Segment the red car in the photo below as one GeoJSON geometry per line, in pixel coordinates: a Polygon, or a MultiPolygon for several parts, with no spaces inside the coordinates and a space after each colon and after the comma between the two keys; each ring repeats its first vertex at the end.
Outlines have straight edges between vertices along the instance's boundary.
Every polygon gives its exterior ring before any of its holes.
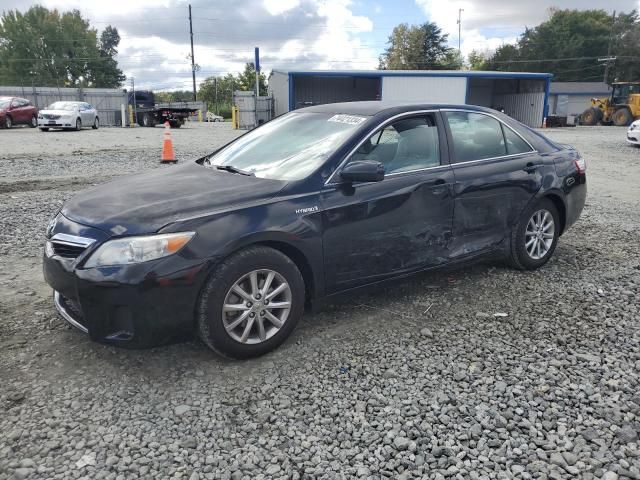
{"type": "Polygon", "coordinates": [[[19,124],[26,124],[33,128],[37,126],[37,120],[38,110],[29,100],[17,97],[0,97],[0,126],[6,128],[10,128],[14,125],[19,124]]]}

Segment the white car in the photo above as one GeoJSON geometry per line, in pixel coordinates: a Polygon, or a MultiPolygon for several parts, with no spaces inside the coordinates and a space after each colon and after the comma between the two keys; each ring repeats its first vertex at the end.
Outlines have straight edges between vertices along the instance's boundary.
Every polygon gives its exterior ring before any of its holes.
{"type": "Polygon", "coordinates": [[[635,120],[629,127],[627,134],[627,142],[631,144],[640,146],[640,120],[635,120]]]}
{"type": "Polygon", "coordinates": [[[79,130],[84,127],[91,127],[96,130],[99,126],[99,119],[97,110],[91,105],[85,102],[73,101],[58,101],[50,105],[47,109],[41,110],[38,115],[38,126],[41,131],[47,131],[52,128],[71,129],[79,130]]]}
{"type": "Polygon", "coordinates": [[[206,121],[209,122],[223,122],[224,120],[225,119],[221,116],[217,115],[212,112],[207,112],[206,117],[206,121]]]}

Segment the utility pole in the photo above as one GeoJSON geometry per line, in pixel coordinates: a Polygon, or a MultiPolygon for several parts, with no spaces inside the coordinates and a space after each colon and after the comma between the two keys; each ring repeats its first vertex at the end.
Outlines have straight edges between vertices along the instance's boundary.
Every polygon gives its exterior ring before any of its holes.
{"type": "Polygon", "coordinates": [[[457,24],[458,24],[458,29],[459,33],[458,38],[458,50],[460,54],[461,52],[461,13],[465,10],[461,8],[459,8],[457,24]]]}
{"type": "Polygon", "coordinates": [[[613,33],[616,21],[616,11],[614,10],[612,19],[612,23],[609,38],[608,46],[608,50],[604,74],[603,83],[607,83],[608,80],[609,68],[611,57],[611,52],[613,37],[613,33]]]}
{"type": "Polygon", "coordinates": [[[217,116],[219,114],[218,101],[218,92],[217,81],[217,77],[214,77],[215,96],[215,108],[217,116]]]}
{"type": "Polygon", "coordinates": [[[189,4],[189,21],[190,31],[191,53],[192,72],[193,84],[193,99],[194,103],[197,100],[196,95],[196,69],[194,55],[193,37],[192,20],[191,4],[189,4]]]}
{"type": "Polygon", "coordinates": [[[132,120],[131,121],[131,125],[133,128],[134,123],[136,123],[137,119],[137,101],[135,91],[135,86],[134,77],[132,77],[131,80],[132,91],[133,99],[133,106],[134,116],[132,120]]]}

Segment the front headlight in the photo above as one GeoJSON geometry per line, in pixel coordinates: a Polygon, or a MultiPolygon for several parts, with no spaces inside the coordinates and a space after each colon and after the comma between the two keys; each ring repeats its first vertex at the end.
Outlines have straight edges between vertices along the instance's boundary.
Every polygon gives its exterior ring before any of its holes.
{"type": "Polygon", "coordinates": [[[182,232],[147,236],[129,237],[121,238],[108,241],[99,247],[89,258],[85,265],[86,268],[101,266],[106,266],[123,265],[144,262],[168,256],[177,252],[188,243],[190,239],[194,236],[195,232],[182,232]]]}

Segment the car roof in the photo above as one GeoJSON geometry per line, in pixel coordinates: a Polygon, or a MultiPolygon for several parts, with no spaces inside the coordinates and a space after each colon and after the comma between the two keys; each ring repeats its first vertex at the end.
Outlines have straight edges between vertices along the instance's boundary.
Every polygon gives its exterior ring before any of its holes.
{"type": "Polygon", "coordinates": [[[464,104],[439,104],[421,103],[399,102],[369,101],[358,101],[356,102],[347,102],[318,105],[296,109],[295,112],[327,113],[340,114],[349,114],[373,116],[384,112],[391,111],[398,113],[406,112],[417,110],[434,110],[439,109],[462,108],[466,110],[471,110],[487,112],[495,112],[488,108],[464,104]]]}

